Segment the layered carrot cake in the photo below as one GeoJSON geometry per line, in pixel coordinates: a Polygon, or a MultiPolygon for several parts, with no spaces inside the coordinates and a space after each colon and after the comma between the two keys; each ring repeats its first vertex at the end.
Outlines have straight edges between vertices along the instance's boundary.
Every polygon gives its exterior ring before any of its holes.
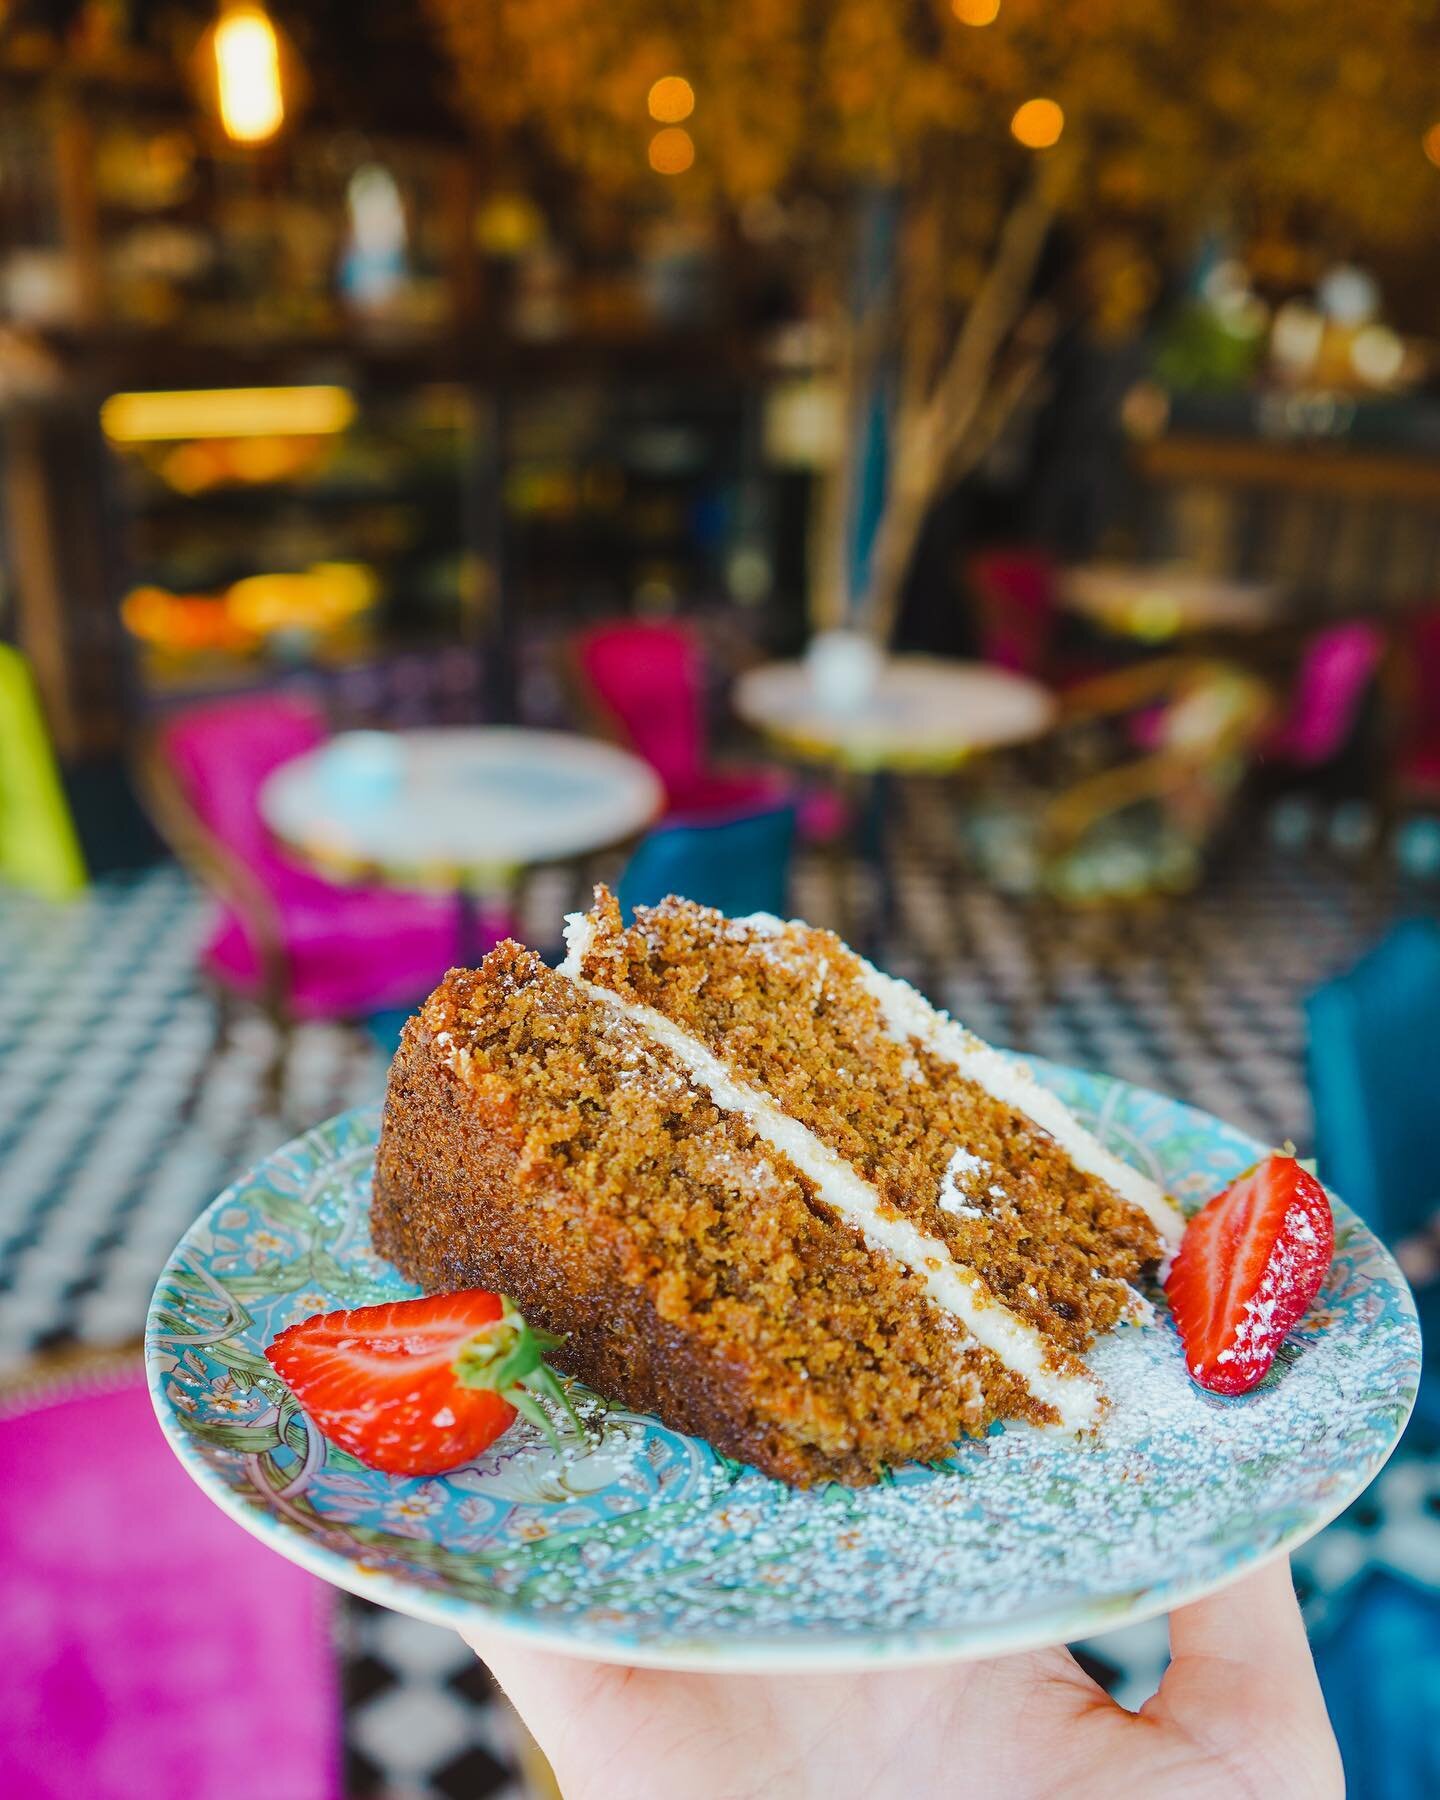
{"type": "Polygon", "coordinates": [[[867,1483],[904,1461],[936,1459],[1001,1418],[1084,1432],[1097,1424],[1105,1400],[1082,1355],[1097,1335],[1144,1309],[1133,1282],[1178,1245],[1182,1218],[1154,1183],[1105,1149],[1021,1064],[991,1048],[823,930],[762,915],[737,920],[674,898],[624,924],[614,897],[599,889],[594,910],[569,920],[566,961],[556,970],[515,942],[501,943],[477,970],[453,970],[408,1025],[391,1071],[375,1183],[373,1230],[378,1250],[429,1291],[478,1286],[511,1294],[532,1323],[566,1336],[552,1360],[613,1402],[644,1411],[786,1481],[867,1483]]]}

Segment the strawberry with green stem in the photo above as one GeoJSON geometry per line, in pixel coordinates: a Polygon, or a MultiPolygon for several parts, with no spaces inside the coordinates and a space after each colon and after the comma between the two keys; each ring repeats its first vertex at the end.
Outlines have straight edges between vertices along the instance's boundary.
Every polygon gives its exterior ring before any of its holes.
{"type": "Polygon", "coordinates": [[[288,1327],[264,1353],[323,1435],[370,1468],[402,1476],[445,1474],[481,1453],[521,1414],[540,1429],[557,1449],[561,1441],[546,1405],[558,1409],[581,1439],[585,1432],[563,1385],[541,1359],[564,1340],[529,1326],[508,1297],[475,1289],[318,1315],[288,1327]]]}

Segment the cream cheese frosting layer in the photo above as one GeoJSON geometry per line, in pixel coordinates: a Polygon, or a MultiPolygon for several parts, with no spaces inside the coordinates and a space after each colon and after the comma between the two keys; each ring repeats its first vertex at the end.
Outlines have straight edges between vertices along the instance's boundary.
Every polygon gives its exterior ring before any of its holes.
{"type": "MultiPolygon", "coordinates": [[[[903,1046],[917,1039],[936,1057],[947,1062],[1003,1104],[1014,1108],[1053,1138],[1078,1169],[1101,1180],[1149,1217],[1169,1254],[1178,1247],[1185,1223],[1178,1209],[1155,1182],[1102,1145],[1056,1095],[1039,1083],[1020,1062],[984,1042],[929,1002],[910,985],[884,973],[853,951],[863,989],[879,1004],[890,1038],[903,1046]]],[[[769,914],[756,914],[735,921],[769,937],[786,930],[784,922],[769,914]]]]}
{"type": "Polygon", "coordinates": [[[635,1025],[668,1051],[721,1110],[741,1114],[761,1137],[786,1156],[815,1185],[826,1204],[855,1229],[872,1249],[892,1257],[922,1280],[933,1303],[957,1319],[1013,1373],[1022,1378],[1035,1400],[1053,1411],[1060,1427],[1086,1431],[1097,1423],[1103,1403],[1098,1383],[1083,1366],[1057,1366],[1055,1350],[1040,1332],[1003,1305],[976,1271],[957,1262],[944,1242],[884,1205],[878,1190],[809,1129],[783,1111],[761,1091],[739,1081],[703,1043],[656,1010],[588,980],[580,973],[596,927],[587,914],[573,914],[566,920],[567,957],[558,970],[588,996],[635,1025]]]}

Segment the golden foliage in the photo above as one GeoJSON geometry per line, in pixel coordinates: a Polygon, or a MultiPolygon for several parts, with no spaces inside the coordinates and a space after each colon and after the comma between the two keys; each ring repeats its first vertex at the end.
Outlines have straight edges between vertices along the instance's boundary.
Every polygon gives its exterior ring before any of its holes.
{"type": "Polygon", "coordinates": [[[1065,114],[1061,141],[1046,153],[1047,179],[1063,204],[1129,208],[1179,220],[1226,210],[1245,218],[1297,212],[1359,242],[1395,241],[1435,228],[1440,181],[1422,146],[1440,111],[1433,74],[1440,37],[1438,0],[1372,0],[1362,9],[1310,0],[1006,0],[982,30],[946,0],[646,0],[427,0],[455,64],[463,105],[485,134],[536,136],[603,191],[665,187],[731,203],[777,190],[864,177],[944,189],[969,183],[992,190],[999,166],[1034,155],[1012,140],[1008,125],[1023,101],[1051,96],[1065,114]],[[659,183],[647,156],[654,125],[646,101],[659,80],[680,75],[694,87],[694,163],[681,182],[659,183]]]}

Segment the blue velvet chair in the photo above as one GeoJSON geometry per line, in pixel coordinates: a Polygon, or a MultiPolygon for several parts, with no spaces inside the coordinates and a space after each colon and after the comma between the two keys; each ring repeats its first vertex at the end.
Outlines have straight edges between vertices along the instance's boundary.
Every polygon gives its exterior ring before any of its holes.
{"type": "Polygon", "coordinates": [[[1353,1800],[1422,1800],[1440,1793],[1440,1597],[1419,1583],[1384,1568],[1373,1568],[1359,1581],[1337,1628],[1323,1634],[1315,1646],[1317,1670],[1345,1765],[1348,1791],[1353,1800]]]}
{"type": "Polygon", "coordinates": [[[1402,922],[1350,972],[1320,987],[1307,1000],[1309,1074],[1320,1175],[1389,1242],[1416,1230],[1440,1208],[1440,985],[1440,929],[1426,919],[1402,922]]]}
{"type": "Polygon", "coordinates": [[[737,916],[762,911],[784,915],[796,820],[794,807],[786,803],[714,823],[692,823],[658,828],[641,841],[619,881],[618,896],[625,918],[630,918],[636,905],[653,905],[671,893],[737,916]]]}
{"type": "MultiPolygon", "coordinates": [[[[1318,1170],[1322,1178],[1391,1245],[1425,1227],[1440,1211],[1440,929],[1426,919],[1402,922],[1352,970],[1316,990],[1307,1001],[1309,1083],[1315,1120],[1318,1170]]],[[[1417,1295],[1427,1352],[1416,1422],[1431,1435],[1440,1435],[1440,1284],[1431,1283],[1417,1295]]]]}

